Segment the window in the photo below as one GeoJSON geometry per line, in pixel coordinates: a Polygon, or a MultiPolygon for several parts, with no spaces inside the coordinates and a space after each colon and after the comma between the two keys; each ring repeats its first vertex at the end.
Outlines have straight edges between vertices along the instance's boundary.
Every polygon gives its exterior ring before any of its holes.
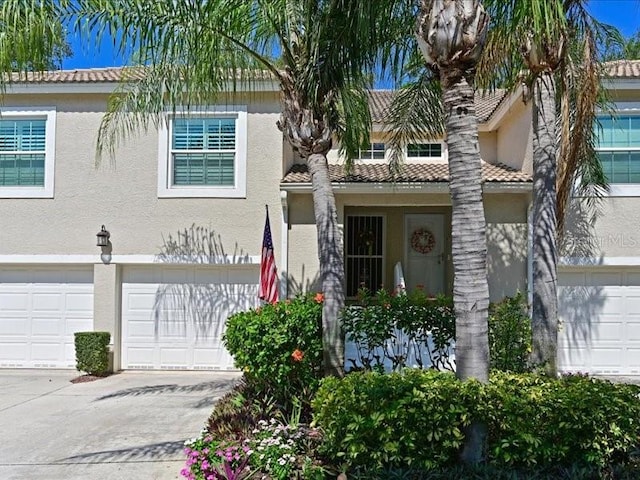
{"type": "Polygon", "coordinates": [[[423,158],[438,159],[442,158],[442,143],[412,143],[407,145],[407,158],[417,158],[421,159],[423,158]]]}
{"type": "Polygon", "coordinates": [[[54,151],[55,131],[55,109],[47,110],[23,108],[16,109],[2,108],[0,112],[0,198],[53,198],[54,151]]]}
{"type": "Polygon", "coordinates": [[[364,150],[360,150],[359,158],[362,160],[385,160],[385,143],[371,143],[369,149],[364,150]]]}
{"type": "Polygon", "coordinates": [[[598,118],[600,126],[596,126],[598,139],[596,145],[603,170],[611,184],[640,184],[640,115],[621,115],[615,117],[605,116],[598,118]]]}
{"type": "Polygon", "coordinates": [[[346,294],[350,297],[356,296],[359,289],[365,287],[374,292],[380,288],[383,283],[384,250],[383,231],[383,217],[378,215],[370,216],[347,216],[346,243],[346,275],[347,283],[346,294]]]}
{"type": "Polygon", "coordinates": [[[178,114],[169,118],[168,127],[160,132],[159,185],[159,197],[244,197],[246,193],[246,127],[247,119],[246,108],[242,107],[230,112],[213,109],[200,113],[178,114]]]}

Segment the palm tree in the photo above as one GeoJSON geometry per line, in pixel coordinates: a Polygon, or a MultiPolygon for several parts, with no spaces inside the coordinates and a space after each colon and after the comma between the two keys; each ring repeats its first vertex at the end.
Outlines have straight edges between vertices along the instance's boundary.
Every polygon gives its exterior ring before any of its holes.
{"type": "Polygon", "coordinates": [[[65,37],[65,32],[61,23],[61,5],[56,2],[44,0],[40,1],[4,0],[0,2],[0,17],[2,21],[0,25],[0,71],[5,74],[13,71],[14,75],[0,75],[0,89],[4,89],[7,82],[23,79],[26,72],[37,72],[50,69],[58,65],[62,58],[70,53],[65,37]]]}
{"type": "MultiPolygon", "coordinates": [[[[452,252],[454,271],[454,306],[456,318],[456,372],[459,379],[474,378],[482,382],[488,382],[489,360],[488,335],[488,313],[489,297],[486,260],[487,253],[486,228],[482,197],[481,164],[474,100],[474,79],[477,65],[484,46],[489,20],[480,0],[421,0],[417,23],[417,36],[419,45],[427,65],[439,79],[441,87],[449,161],[450,188],[452,203],[452,252]]],[[[469,429],[462,457],[465,462],[478,463],[481,459],[486,430],[483,425],[474,422],[469,429]]]]}
{"type": "Polygon", "coordinates": [[[223,92],[232,95],[238,82],[250,83],[267,75],[280,83],[282,112],[278,125],[291,145],[307,163],[312,181],[321,285],[324,294],[323,321],[324,362],[327,374],[341,374],[343,362],[343,336],[337,316],[344,304],[344,267],[341,234],[338,223],[336,205],[328,173],[327,154],[336,138],[348,158],[353,158],[361,146],[369,140],[370,120],[365,89],[379,43],[380,27],[385,18],[392,18],[388,2],[341,0],[328,1],[306,0],[226,0],[203,2],[176,2],[172,0],[78,0],[74,13],[89,29],[100,34],[107,31],[121,32],[118,48],[122,54],[134,54],[138,65],[144,65],[144,75],[138,70],[131,70],[138,81],[124,83],[111,101],[100,131],[99,150],[112,147],[123,137],[162,121],[163,114],[178,107],[208,104],[223,92]]]}
{"type": "Polygon", "coordinates": [[[556,375],[558,318],[557,299],[557,247],[559,234],[563,229],[566,209],[577,178],[583,176],[580,188],[591,193],[601,193],[607,184],[593,148],[593,126],[600,93],[599,69],[596,64],[596,38],[608,35],[609,29],[597,23],[587,12],[585,0],[486,0],[495,19],[481,68],[486,71],[496,64],[503,65],[498,81],[518,79],[526,84],[532,104],[533,142],[533,292],[532,318],[533,348],[531,359],[534,365],[542,365],[549,375],[556,375]],[[561,131],[556,133],[556,125],[560,119],[561,131]],[[521,56],[515,54],[519,49],[521,56]]]}

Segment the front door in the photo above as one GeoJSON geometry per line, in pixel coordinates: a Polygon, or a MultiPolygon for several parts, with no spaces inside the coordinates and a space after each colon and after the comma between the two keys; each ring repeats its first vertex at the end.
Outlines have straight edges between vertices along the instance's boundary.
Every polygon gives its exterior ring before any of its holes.
{"type": "Polygon", "coordinates": [[[416,288],[421,288],[429,294],[445,293],[445,272],[446,254],[444,229],[445,219],[444,214],[406,214],[404,224],[405,253],[404,274],[407,290],[410,291],[416,288]]]}

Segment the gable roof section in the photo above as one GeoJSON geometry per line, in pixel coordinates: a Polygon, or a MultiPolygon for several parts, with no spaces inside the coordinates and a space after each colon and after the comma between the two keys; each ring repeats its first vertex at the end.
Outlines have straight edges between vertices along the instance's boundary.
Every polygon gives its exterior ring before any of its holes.
{"type": "MultiPolygon", "coordinates": [[[[444,183],[449,181],[448,163],[408,163],[403,165],[403,169],[395,178],[391,175],[387,164],[375,164],[355,163],[348,175],[343,165],[329,164],[330,179],[334,183],[444,183]]],[[[482,177],[484,182],[507,183],[532,183],[531,175],[504,165],[499,165],[482,162],[482,177]]],[[[306,164],[294,164],[283,179],[281,184],[303,184],[312,182],[306,164]]]]}
{"type": "MultiPolygon", "coordinates": [[[[475,103],[478,122],[483,123],[487,122],[491,117],[505,97],[507,97],[507,91],[503,89],[498,89],[492,92],[477,92],[475,96],[475,103]]],[[[369,92],[369,102],[371,113],[373,123],[383,123],[384,118],[391,104],[395,91],[391,90],[374,90],[369,92]]]]}

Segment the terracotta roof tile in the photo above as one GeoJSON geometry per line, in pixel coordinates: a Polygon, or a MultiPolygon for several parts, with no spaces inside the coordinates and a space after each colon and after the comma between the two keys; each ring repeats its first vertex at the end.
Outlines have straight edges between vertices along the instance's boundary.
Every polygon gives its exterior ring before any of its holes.
{"type": "MultiPolygon", "coordinates": [[[[500,103],[506,96],[506,90],[500,89],[491,92],[480,92],[476,93],[475,98],[476,109],[479,123],[483,123],[489,120],[489,119],[500,103]]],[[[369,98],[372,121],[375,123],[382,123],[393,98],[395,92],[391,90],[374,90],[369,92],[369,98]]]]}
{"type": "Polygon", "coordinates": [[[640,60],[618,60],[616,61],[606,62],[604,65],[606,76],[612,78],[640,78],[640,60]]]}
{"type": "MultiPolygon", "coordinates": [[[[430,182],[449,182],[448,163],[409,163],[405,164],[401,173],[394,179],[391,175],[387,164],[377,164],[356,163],[348,176],[343,165],[329,164],[329,170],[331,182],[352,183],[381,183],[430,182]]],[[[532,181],[531,175],[525,173],[504,165],[490,164],[483,161],[482,168],[483,181],[488,182],[511,182],[524,183],[532,181]]],[[[310,183],[311,179],[305,164],[294,164],[282,180],[282,184],[299,183],[310,183]]]]}

